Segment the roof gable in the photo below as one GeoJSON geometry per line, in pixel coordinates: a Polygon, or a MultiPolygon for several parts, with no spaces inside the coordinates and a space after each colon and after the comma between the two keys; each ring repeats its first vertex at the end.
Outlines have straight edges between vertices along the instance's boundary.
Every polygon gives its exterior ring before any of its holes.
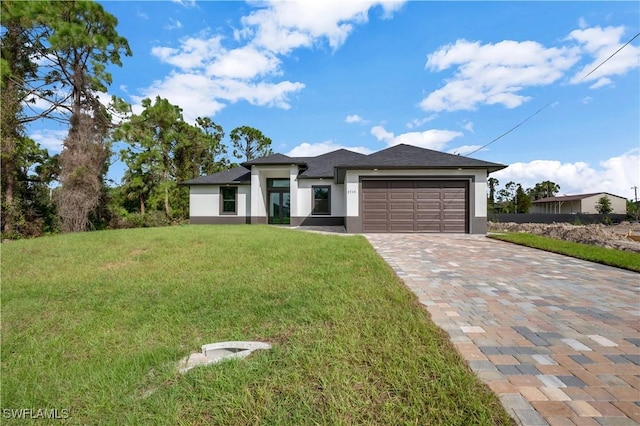
{"type": "MultiPolygon", "coordinates": [[[[253,165],[271,165],[294,164],[301,164],[300,158],[292,157],[287,156],[283,154],[276,153],[268,156],[252,159],[240,164],[247,168],[253,165]]],[[[301,163],[304,164],[304,162],[301,163]]]]}
{"type": "Polygon", "coordinates": [[[484,161],[458,155],[454,155],[404,144],[399,144],[371,154],[366,155],[344,149],[341,149],[313,157],[292,157],[282,154],[275,154],[243,162],[240,167],[206,176],[202,176],[182,183],[182,185],[233,184],[249,184],[251,179],[250,170],[252,166],[282,165],[300,165],[299,177],[304,178],[337,178],[336,183],[342,183],[347,169],[444,169],[451,168],[484,169],[490,173],[508,167],[501,164],[484,161]]]}
{"type": "Polygon", "coordinates": [[[489,171],[496,171],[507,167],[501,164],[488,162],[463,156],[450,154],[409,145],[403,144],[399,144],[363,157],[356,160],[342,163],[337,167],[350,169],[363,167],[364,168],[458,168],[480,168],[489,169],[489,171]]]}
{"type": "Polygon", "coordinates": [[[592,193],[571,195],[554,197],[548,197],[532,201],[532,203],[560,202],[567,201],[573,201],[582,200],[591,197],[600,195],[601,196],[609,196],[624,199],[626,200],[626,198],[605,192],[595,192],[597,193],[592,193]]]}
{"type": "Polygon", "coordinates": [[[195,178],[181,183],[181,185],[205,185],[228,184],[249,184],[251,179],[251,172],[246,168],[241,166],[234,168],[228,170],[212,174],[195,178]]]}
{"type": "Polygon", "coordinates": [[[336,164],[347,161],[354,161],[363,157],[366,155],[344,149],[340,149],[314,157],[309,157],[305,158],[308,168],[299,176],[306,178],[332,178],[334,175],[334,171],[336,164]]]}

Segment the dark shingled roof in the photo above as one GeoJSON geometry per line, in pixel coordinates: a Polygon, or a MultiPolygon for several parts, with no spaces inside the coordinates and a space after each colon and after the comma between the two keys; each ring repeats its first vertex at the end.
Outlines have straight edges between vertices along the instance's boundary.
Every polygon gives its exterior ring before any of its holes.
{"type": "Polygon", "coordinates": [[[250,184],[251,176],[251,172],[246,168],[241,166],[228,170],[196,178],[181,183],[181,185],[200,185],[233,184],[250,184]]]}
{"type": "Polygon", "coordinates": [[[277,153],[269,156],[253,159],[240,164],[248,168],[252,165],[271,165],[294,164],[304,164],[304,161],[300,162],[301,158],[297,157],[291,157],[281,154],[277,153]]]}
{"type": "Polygon", "coordinates": [[[346,169],[369,168],[388,168],[392,169],[403,168],[482,168],[487,169],[491,172],[506,168],[507,166],[501,164],[483,161],[463,156],[455,155],[404,144],[399,144],[353,161],[338,163],[337,167],[346,169]]]}
{"type": "Polygon", "coordinates": [[[308,157],[304,158],[308,166],[307,170],[300,174],[300,178],[333,178],[335,166],[338,163],[354,161],[366,156],[365,155],[344,149],[340,149],[315,157],[308,157]]]}
{"type": "Polygon", "coordinates": [[[243,163],[238,167],[230,170],[196,178],[182,183],[182,185],[233,184],[250,184],[250,169],[252,165],[296,165],[300,166],[299,178],[332,178],[337,177],[337,182],[342,183],[347,169],[388,169],[431,168],[435,169],[452,168],[464,168],[485,169],[492,172],[508,167],[501,164],[488,162],[467,157],[449,154],[408,145],[401,144],[367,155],[358,153],[344,149],[334,151],[314,157],[291,157],[281,154],[276,154],[251,160],[243,163]]]}
{"type": "Polygon", "coordinates": [[[602,194],[610,195],[611,196],[621,198],[625,198],[616,195],[604,192],[596,192],[598,193],[593,193],[573,195],[554,197],[549,197],[536,200],[531,202],[534,203],[557,202],[568,201],[572,201],[581,200],[590,197],[602,194]]]}

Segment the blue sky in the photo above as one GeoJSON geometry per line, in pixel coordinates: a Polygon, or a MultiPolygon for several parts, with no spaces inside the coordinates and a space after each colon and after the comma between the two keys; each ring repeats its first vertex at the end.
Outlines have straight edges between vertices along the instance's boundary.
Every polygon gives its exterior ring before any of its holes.
{"type": "MultiPolygon", "coordinates": [[[[101,2],[106,10],[118,18],[118,32],[129,41],[134,56],[124,59],[122,68],[112,68],[113,83],[108,92],[130,102],[137,114],[142,98],[160,96],[181,107],[186,119],[192,123],[197,116],[209,116],[227,132],[240,125],[254,126],[272,139],[275,152],[299,156],[316,155],[343,147],[367,154],[401,142],[510,165],[507,169],[493,174],[503,185],[511,179],[528,187],[546,179],[560,184],[562,194],[604,191],[630,198],[634,196],[633,186],[640,186],[640,36],[591,75],[583,77],[640,31],[640,4],[636,2],[388,2],[348,1],[276,2],[151,1],[101,2]],[[483,149],[477,150],[548,104],[546,108],[511,133],[483,149]]],[[[33,138],[56,153],[67,130],[47,123],[31,130],[33,138]]],[[[119,184],[124,167],[116,162],[108,174],[119,184]]]]}

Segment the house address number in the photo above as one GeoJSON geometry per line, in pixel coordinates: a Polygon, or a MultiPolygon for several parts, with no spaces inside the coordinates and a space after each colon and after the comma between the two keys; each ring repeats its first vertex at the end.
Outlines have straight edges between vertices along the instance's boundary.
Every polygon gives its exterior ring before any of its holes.
{"type": "Polygon", "coordinates": [[[356,194],[357,192],[356,190],[350,189],[352,190],[347,190],[347,194],[356,194]]]}

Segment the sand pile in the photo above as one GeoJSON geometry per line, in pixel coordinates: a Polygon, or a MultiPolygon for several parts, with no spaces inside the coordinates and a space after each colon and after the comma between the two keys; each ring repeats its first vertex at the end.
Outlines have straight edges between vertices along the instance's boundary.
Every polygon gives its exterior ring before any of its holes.
{"type": "Polygon", "coordinates": [[[635,241],[627,235],[640,236],[640,223],[635,223],[623,222],[617,225],[605,225],[601,224],[581,225],[575,225],[564,223],[545,224],[535,223],[527,223],[523,224],[511,223],[503,223],[489,222],[489,231],[494,232],[523,232],[546,236],[552,238],[595,245],[623,250],[640,252],[640,241],[635,241]]]}

